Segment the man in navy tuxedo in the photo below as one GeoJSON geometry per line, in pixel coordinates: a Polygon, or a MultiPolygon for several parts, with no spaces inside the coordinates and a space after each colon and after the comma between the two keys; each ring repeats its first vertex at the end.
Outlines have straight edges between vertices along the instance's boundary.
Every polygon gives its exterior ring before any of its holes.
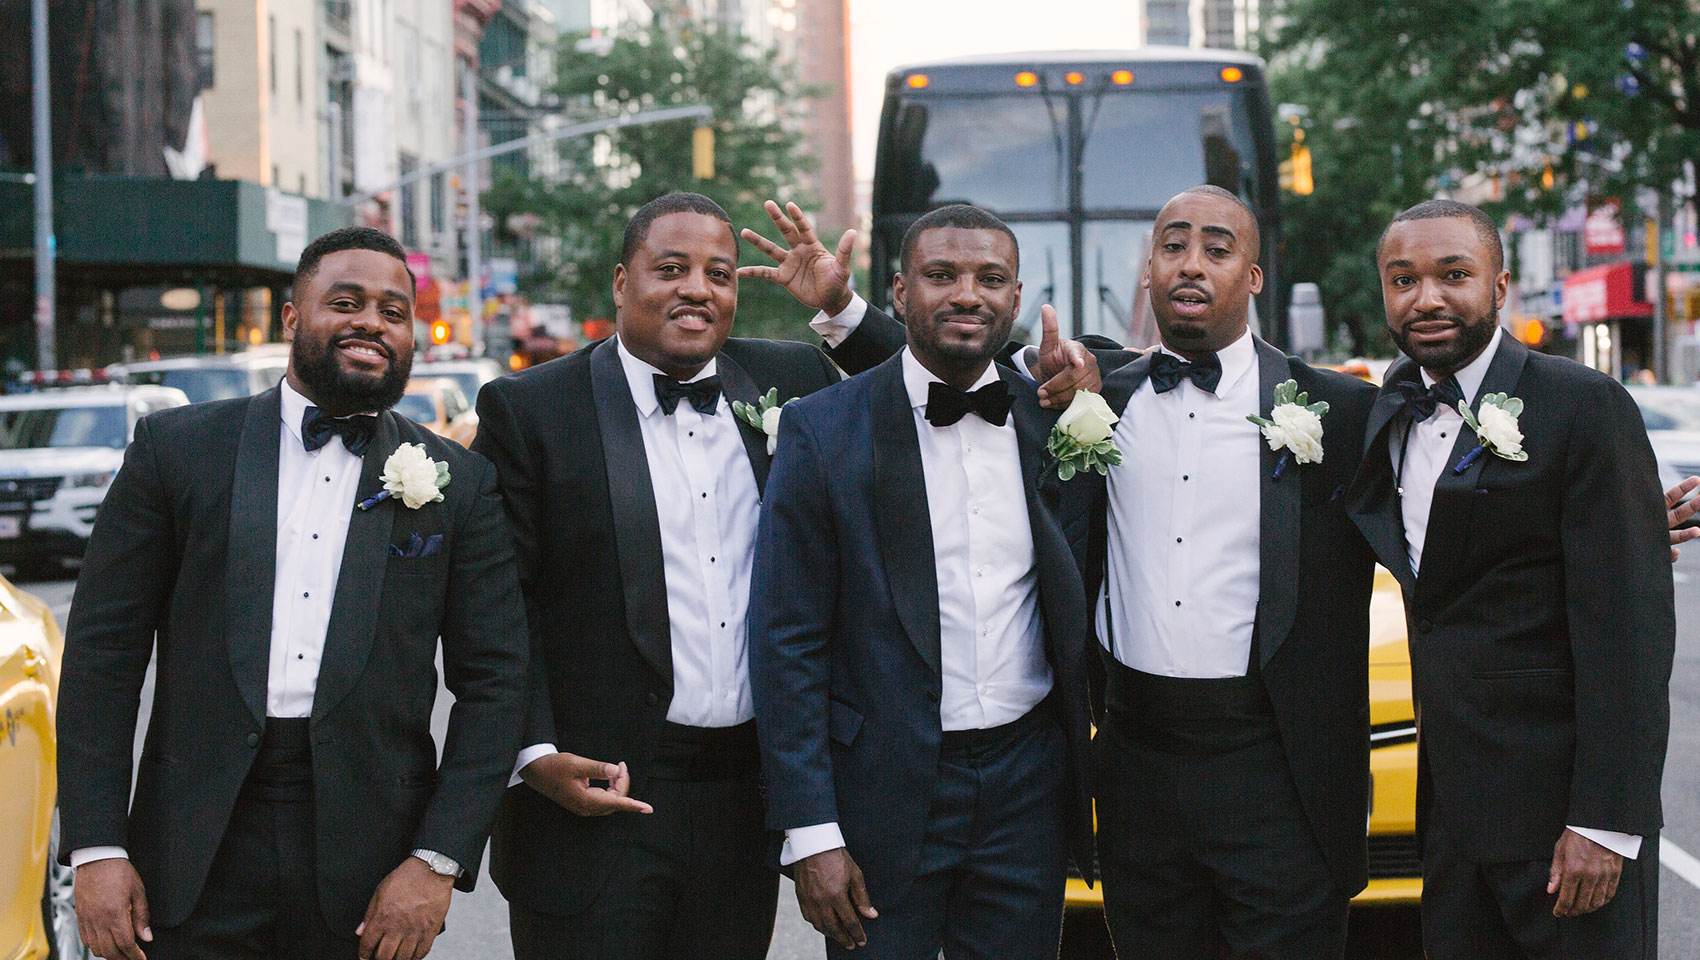
{"type": "Polygon", "coordinates": [[[878,957],[1039,957],[1056,955],[1068,857],[1090,875],[1090,820],[1085,763],[1089,729],[1082,660],[1087,623],[1079,574],[1049,503],[1058,491],[1045,459],[1046,437],[1055,421],[1026,379],[993,364],[1019,309],[1018,252],[1009,227],[978,208],[954,205],[920,217],[906,236],[893,298],[907,321],[907,349],[874,369],[785,407],[758,531],[750,611],[750,668],[771,828],[785,831],[780,863],[793,867],[802,913],[827,936],[829,957],[854,949],[878,957]]]}

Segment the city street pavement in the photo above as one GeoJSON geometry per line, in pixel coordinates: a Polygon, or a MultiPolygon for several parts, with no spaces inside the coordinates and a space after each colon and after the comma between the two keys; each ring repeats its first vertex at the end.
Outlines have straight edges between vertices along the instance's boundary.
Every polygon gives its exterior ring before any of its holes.
{"type": "MultiPolygon", "coordinates": [[[[1700,796],[1700,546],[1688,549],[1676,567],[1678,640],[1671,692],[1672,730],[1663,791],[1666,825],[1662,847],[1664,868],[1661,872],[1661,957],[1669,959],[1700,957],[1700,796]]],[[[455,894],[444,935],[438,939],[431,956],[445,960],[511,960],[506,904],[485,873],[474,894],[455,894]]],[[[1380,909],[1354,912],[1351,956],[1363,960],[1403,960],[1420,958],[1414,909],[1380,909]]],[[[788,880],[781,887],[778,923],[769,960],[799,960],[824,956],[820,937],[800,918],[788,880]]],[[[50,603],[63,626],[75,584],[68,579],[20,584],[50,603]]],[[[434,726],[440,741],[452,698],[440,689],[434,726]]],[[[1080,938],[1093,948],[1070,951],[1064,956],[1108,955],[1098,935],[1080,938]]],[[[151,670],[143,698],[143,724],[151,705],[151,670]]]]}

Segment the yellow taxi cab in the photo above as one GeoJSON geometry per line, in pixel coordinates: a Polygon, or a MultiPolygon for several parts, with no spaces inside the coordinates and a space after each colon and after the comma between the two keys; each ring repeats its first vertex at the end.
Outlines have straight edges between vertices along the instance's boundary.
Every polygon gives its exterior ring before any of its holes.
{"type": "MultiPolygon", "coordinates": [[[[1378,566],[1371,600],[1369,654],[1372,795],[1368,819],[1369,886],[1352,900],[1354,906],[1415,904],[1420,901],[1422,881],[1415,836],[1417,746],[1405,620],[1401,590],[1395,577],[1378,566]]],[[[1101,886],[1089,887],[1071,871],[1065,894],[1065,906],[1071,911],[1093,912],[1102,910],[1101,886]]]]}
{"type": "Polygon", "coordinates": [[[57,864],[55,711],[63,644],[60,630],[47,604],[0,577],[0,786],[0,899],[0,958],[11,960],[89,957],[78,936],[72,897],[72,871],[57,864]]]}
{"type": "Polygon", "coordinates": [[[448,377],[423,377],[410,380],[402,399],[395,408],[396,412],[420,424],[438,435],[468,447],[477,433],[478,418],[458,384],[448,377]]]}

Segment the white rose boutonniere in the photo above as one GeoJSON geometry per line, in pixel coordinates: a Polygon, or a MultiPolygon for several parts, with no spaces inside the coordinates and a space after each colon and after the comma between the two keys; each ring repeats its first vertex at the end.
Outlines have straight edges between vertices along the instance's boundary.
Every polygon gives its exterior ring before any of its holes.
{"type": "Polygon", "coordinates": [[[1524,408],[1523,400],[1504,393],[1487,394],[1481,398],[1479,412],[1472,412],[1467,402],[1459,400],[1458,409],[1469,427],[1476,433],[1478,444],[1454,468],[1455,473],[1462,474],[1486,451],[1509,461],[1520,462],[1529,460],[1528,454],[1522,447],[1523,437],[1517,421],[1524,408]]]}
{"type": "Polygon", "coordinates": [[[387,499],[398,496],[409,509],[417,509],[426,504],[443,500],[442,490],[451,481],[447,464],[431,460],[426,453],[424,445],[402,443],[385,462],[381,476],[384,486],[384,490],[358,503],[359,510],[368,510],[387,499]]]}
{"type": "Polygon", "coordinates": [[[1121,465],[1122,456],[1112,440],[1115,425],[1119,419],[1099,393],[1081,390],[1076,392],[1071,403],[1053,427],[1047,445],[1059,479],[1067,482],[1077,473],[1094,470],[1101,475],[1107,474],[1109,466],[1121,465]]]}
{"type": "Polygon", "coordinates": [[[1270,419],[1250,414],[1246,419],[1259,426],[1271,450],[1282,454],[1273,473],[1273,479],[1279,479],[1288,463],[1295,460],[1300,465],[1321,462],[1324,458],[1322,417],[1329,411],[1329,403],[1322,401],[1310,404],[1307,393],[1299,392],[1296,380],[1290,379],[1276,386],[1270,419]]]}
{"type": "Polygon", "coordinates": [[[767,454],[772,457],[776,449],[778,428],[783,406],[794,401],[795,397],[779,403],[777,388],[771,388],[766,394],[758,398],[758,404],[752,404],[741,401],[732,401],[731,406],[735,416],[767,436],[767,454]]]}

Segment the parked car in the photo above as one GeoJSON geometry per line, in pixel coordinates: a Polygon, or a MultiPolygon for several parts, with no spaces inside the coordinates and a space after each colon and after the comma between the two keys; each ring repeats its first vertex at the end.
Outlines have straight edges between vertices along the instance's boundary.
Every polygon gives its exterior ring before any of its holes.
{"type": "Polygon", "coordinates": [[[426,427],[437,434],[468,447],[477,433],[478,416],[471,408],[465,395],[455,381],[446,377],[416,378],[409,381],[404,396],[395,408],[396,412],[426,427]]]}
{"type": "Polygon", "coordinates": [[[0,750],[0,864],[0,958],[78,960],[90,956],[78,937],[72,892],[73,872],[57,863],[58,827],[56,812],[56,745],[54,721],[63,644],[61,631],[46,603],[0,577],[0,750]]]}
{"type": "Polygon", "coordinates": [[[11,563],[29,574],[55,572],[63,559],[82,556],[97,513],[139,420],[150,412],[189,403],[184,391],[171,387],[112,385],[45,390],[0,397],[0,563],[11,563]]]}
{"type": "Polygon", "coordinates": [[[473,357],[465,359],[416,361],[412,369],[413,378],[447,377],[454,380],[470,403],[475,406],[480,389],[486,383],[510,372],[501,362],[489,357],[473,357]]]}
{"type": "Polygon", "coordinates": [[[115,365],[106,369],[112,380],[135,384],[149,384],[181,389],[192,403],[249,396],[260,393],[276,385],[284,377],[288,359],[287,351],[268,347],[231,354],[183,356],[159,360],[115,365]]]}
{"type": "Polygon", "coordinates": [[[1629,386],[1628,390],[1638,405],[1658,462],[1662,487],[1667,490],[1689,476],[1700,476],[1700,389],[1692,387],[1660,386],[1629,386]]]}

